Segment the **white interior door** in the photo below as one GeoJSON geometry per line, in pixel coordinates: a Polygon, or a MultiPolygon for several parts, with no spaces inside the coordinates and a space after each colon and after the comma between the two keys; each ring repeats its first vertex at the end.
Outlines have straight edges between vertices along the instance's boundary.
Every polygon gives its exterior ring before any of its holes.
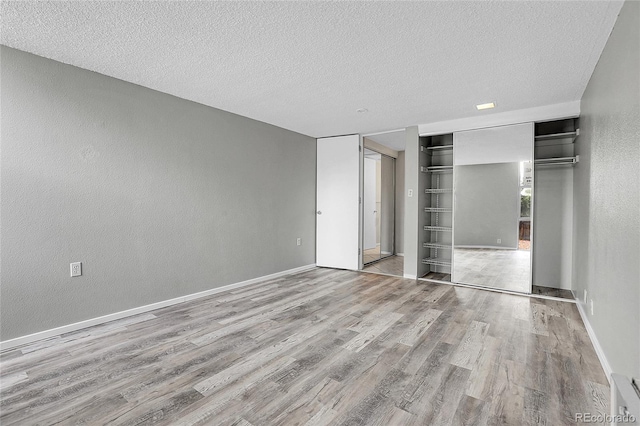
{"type": "Polygon", "coordinates": [[[377,163],[375,159],[364,157],[364,193],[363,197],[364,221],[364,250],[376,248],[377,244],[377,231],[376,233],[377,223],[376,198],[377,192],[376,171],[377,163]]]}
{"type": "Polygon", "coordinates": [[[360,206],[359,202],[360,192],[360,135],[349,135],[337,137],[323,138],[317,140],[317,188],[316,203],[317,211],[316,234],[316,262],[318,266],[355,270],[359,270],[359,240],[360,206]]]}

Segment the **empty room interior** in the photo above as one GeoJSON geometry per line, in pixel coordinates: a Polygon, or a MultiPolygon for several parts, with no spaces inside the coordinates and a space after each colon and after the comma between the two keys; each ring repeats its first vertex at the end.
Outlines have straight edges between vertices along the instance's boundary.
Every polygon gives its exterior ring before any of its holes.
{"type": "Polygon", "coordinates": [[[0,21],[0,425],[103,424],[134,425],[497,425],[640,424],[640,1],[603,1],[258,2],[158,2],[1,1],[0,21]]]}

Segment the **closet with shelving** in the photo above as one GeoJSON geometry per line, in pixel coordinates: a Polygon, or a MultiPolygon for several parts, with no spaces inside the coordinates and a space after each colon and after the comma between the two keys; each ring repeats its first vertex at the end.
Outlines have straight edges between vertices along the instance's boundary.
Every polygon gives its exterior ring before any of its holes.
{"type": "Polygon", "coordinates": [[[579,157],[575,155],[575,144],[579,142],[579,118],[569,118],[535,123],[534,138],[534,166],[535,178],[534,197],[535,203],[534,214],[533,281],[532,293],[560,295],[570,298],[571,278],[573,228],[573,168],[579,163],[579,157]]]}
{"type": "Polygon", "coordinates": [[[453,198],[453,134],[446,134],[442,135],[420,137],[420,162],[421,180],[423,184],[420,189],[421,203],[420,203],[422,219],[419,242],[421,267],[418,268],[419,276],[446,281],[450,281],[452,252],[452,232],[453,222],[452,218],[453,198]]]}
{"type": "MultiPolygon", "coordinates": [[[[530,178],[536,181],[530,192],[531,218],[519,217],[530,220],[535,226],[523,227],[527,234],[522,240],[532,239],[532,289],[534,293],[539,291],[561,290],[568,293],[571,286],[572,245],[573,233],[573,168],[580,160],[575,154],[574,145],[579,142],[579,118],[567,118],[533,123],[533,173],[530,178]]],[[[405,230],[414,229],[417,233],[417,250],[405,258],[405,263],[417,264],[416,277],[447,282],[451,282],[453,254],[452,242],[453,238],[454,174],[453,169],[454,133],[416,136],[416,157],[407,157],[414,159],[418,173],[408,172],[406,185],[409,189],[414,181],[417,201],[411,208],[417,208],[417,221],[405,230]]],[[[520,185],[531,185],[524,180],[520,185]]]]}
{"type": "Polygon", "coordinates": [[[574,144],[576,139],[579,135],[579,118],[568,119],[537,123],[535,125],[534,150],[535,166],[538,167],[567,165],[572,166],[580,159],[574,155],[574,144]]]}

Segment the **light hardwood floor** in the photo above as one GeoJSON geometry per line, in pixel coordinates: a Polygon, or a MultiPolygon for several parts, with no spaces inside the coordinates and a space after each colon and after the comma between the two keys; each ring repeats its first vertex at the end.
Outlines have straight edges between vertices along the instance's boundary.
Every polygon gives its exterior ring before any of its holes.
{"type": "Polygon", "coordinates": [[[453,273],[456,278],[457,282],[528,293],[530,289],[531,269],[531,251],[525,250],[487,249],[483,248],[476,249],[468,248],[454,248],[453,253],[453,273]]]}
{"type": "Polygon", "coordinates": [[[575,412],[608,413],[609,386],[574,304],[377,275],[319,268],[41,341],[1,354],[0,422],[4,425],[69,424],[110,424],[319,425],[328,424],[361,425],[486,425],[572,424],[575,412]]]}
{"type": "Polygon", "coordinates": [[[430,272],[426,274],[421,278],[427,279],[441,281],[447,282],[451,283],[451,274],[447,273],[430,272]]]}
{"type": "Polygon", "coordinates": [[[541,295],[573,300],[574,296],[570,290],[562,289],[547,287],[532,285],[532,294],[537,295],[541,295]]]}
{"type": "Polygon", "coordinates": [[[393,255],[386,258],[370,264],[364,266],[363,271],[379,273],[403,277],[404,265],[404,258],[400,256],[393,255]]]}
{"type": "Polygon", "coordinates": [[[377,247],[369,249],[365,249],[363,253],[363,261],[365,264],[371,262],[379,260],[381,257],[381,253],[380,246],[377,246],[377,247]]]}

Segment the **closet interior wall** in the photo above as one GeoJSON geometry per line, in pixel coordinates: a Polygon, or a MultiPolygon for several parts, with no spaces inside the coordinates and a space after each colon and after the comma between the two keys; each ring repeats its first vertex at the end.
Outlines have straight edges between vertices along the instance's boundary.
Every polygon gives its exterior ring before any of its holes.
{"type": "Polygon", "coordinates": [[[536,123],[534,153],[535,160],[534,213],[533,279],[533,285],[538,286],[571,290],[573,256],[572,255],[573,219],[573,166],[578,159],[574,153],[574,143],[579,134],[579,121],[576,117],[567,119],[536,123]]]}

